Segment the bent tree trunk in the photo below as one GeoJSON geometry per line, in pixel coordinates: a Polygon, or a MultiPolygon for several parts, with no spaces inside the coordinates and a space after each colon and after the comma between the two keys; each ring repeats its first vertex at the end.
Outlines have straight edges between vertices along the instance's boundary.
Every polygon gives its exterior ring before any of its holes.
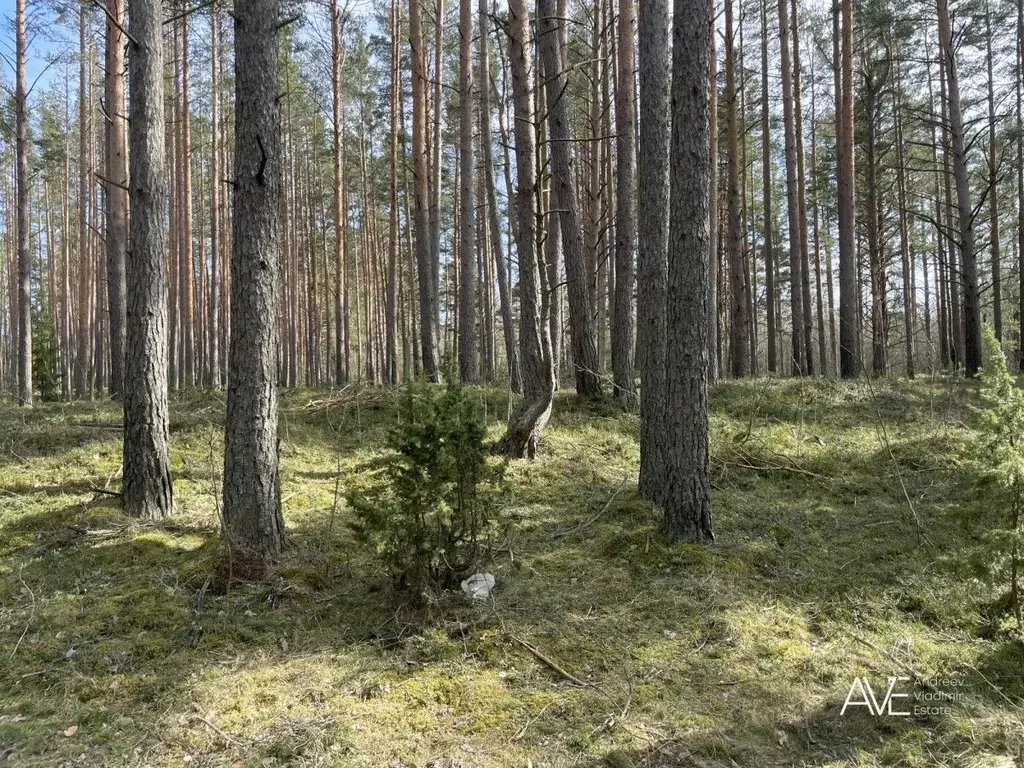
{"type": "Polygon", "coordinates": [[[237,0],[235,5],[236,25],[236,92],[234,214],[231,301],[231,329],[225,443],[224,522],[229,539],[259,561],[272,561],[280,555],[284,542],[284,522],[281,514],[277,431],[276,296],[279,252],[280,136],[277,101],[278,63],[276,34],[280,0],[237,0]]]}
{"type": "Polygon", "coordinates": [[[536,148],[533,71],[529,44],[530,24],[526,0],[510,0],[509,55],[511,59],[518,187],[516,192],[517,224],[516,231],[520,281],[520,349],[524,398],[510,421],[505,436],[495,445],[494,452],[517,458],[535,458],[541,434],[550,416],[554,392],[554,379],[548,326],[539,301],[541,275],[537,249],[536,148]]]}
{"type": "Polygon", "coordinates": [[[593,307],[584,260],[582,231],[576,192],[567,93],[567,74],[560,52],[560,27],[564,22],[559,18],[555,0],[539,0],[538,52],[543,62],[543,70],[549,74],[544,83],[549,106],[548,122],[552,179],[553,204],[559,209],[568,289],[573,363],[577,393],[585,397],[600,397],[601,391],[593,307]]]}
{"type": "Polygon", "coordinates": [[[163,4],[158,0],[135,0],[130,20],[134,44],[129,58],[130,98],[130,152],[131,242],[126,263],[127,302],[124,388],[123,501],[128,515],[156,520],[172,513],[173,505],[172,486],[168,453],[168,426],[167,263],[164,218],[167,195],[167,177],[165,165],[165,119],[163,42],[163,4]]]}

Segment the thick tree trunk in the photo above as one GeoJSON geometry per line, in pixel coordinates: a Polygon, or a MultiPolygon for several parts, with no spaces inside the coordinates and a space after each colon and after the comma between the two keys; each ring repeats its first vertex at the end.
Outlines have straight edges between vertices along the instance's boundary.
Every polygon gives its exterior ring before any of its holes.
{"type": "Polygon", "coordinates": [[[639,154],[638,180],[639,224],[638,253],[638,359],[641,381],[640,416],[640,453],[639,492],[647,500],[658,501],[663,488],[664,470],[661,441],[665,434],[665,355],[667,262],[669,203],[670,75],[670,3],[666,0],[642,0],[639,11],[640,145],[645,150],[639,154]]]}
{"type": "Polygon", "coordinates": [[[131,91],[129,120],[131,203],[131,240],[126,262],[127,307],[124,388],[123,501],[127,514],[147,519],[158,519],[173,513],[173,497],[168,450],[167,258],[164,221],[167,198],[167,175],[165,165],[165,122],[163,40],[163,3],[158,0],[134,0],[129,28],[134,41],[128,65],[131,91]]]}
{"type": "MultiPolygon", "coordinates": [[[[591,300],[584,258],[582,232],[574,176],[568,100],[565,96],[567,81],[567,73],[560,54],[559,29],[565,21],[557,17],[556,0],[540,0],[540,17],[538,21],[538,47],[545,71],[550,74],[544,82],[549,106],[548,125],[553,195],[553,203],[559,213],[568,287],[573,362],[577,393],[585,397],[599,397],[601,392],[596,341],[591,300]]],[[[523,157],[517,151],[517,160],[523,157]]]]}
{"type": "Polygon", "coordinates": [[[15,96],[17,229],[18,277],[18,397],[21,405],[31,406],[33,402],[33,375],[31,299],[31,268],[29,242],[30,217],[29,204],[28,129],[26,71],[27,49],[25,0],[16,0],[15,20],[16,36],[16,89],[15,96]]]}
{"type": "Polygon", "coordinates": [[[224,517],[226,533],[232,543],[264,562],[280,556],[285,536],[281,511],[277,425],[276,304],[280,240],[278,210],[281,188],[281,145],[278,109],[278,50],[276,37],[280,0],[237,0],[235,6],[235,70],[236,74],[234,206],[231,305],[233,319],[229,355],[229,373],[225,440],[224,517]]]}
{"type": "Polygon", "coordinates": [[[517,183],[516,197],[517,213],[517,249],[519,257],[520,295],[520,345],[524,398],[510,420],[505,436],[495,445],[495,452],[517,458],[534,458],[538,450],[541,434],[550,416],[554,392],[553,370],[547,322],[540,305],[541,266],[538,262],[537,239],[537,206],[536,145],[533,71],[530,50],[530,20],[526,0],[509,0],[509,55],[512,69],[517,183]]]}
{"type": "Polygon", "coordinates": [[[635,6],[633,0],[620,0],[618,20],[618,74],[616,96],[617,202],[616,206],[615,295],[615,322],[612,328],[612,365],[616,400],[631,406],[636,400],[635,370],[636,326],[634,295],[636,284],[636,193],[635,180],[636,174],[635,53],[635,6]]]}
{"type": "Polygon", "coordinates": [[[460,6],[459,34],[460,114],[460,255],[459,328],[458,361],[461,380],[465,383],[477,383],[480,376],[477,325],[477,292],[479,281],[476,247],[476,199],[474,142],[473,57],[473,21],[472,0],[459,0],[460,6]]]}
{"type": "Polygon", "coordinates": [[[665,431],[661,437],[665,462],[665,488],[661,499],[665,515],[665,528],[670,537],[697,541],[712,540],[709,464],[707,379],[707,258],[709,238],[708,134],[708,101],[709,41],[712,33],[708,0],[676,0],[673,33],[672,145],[671,162],[671,210],[667,291],[665,431]]]}

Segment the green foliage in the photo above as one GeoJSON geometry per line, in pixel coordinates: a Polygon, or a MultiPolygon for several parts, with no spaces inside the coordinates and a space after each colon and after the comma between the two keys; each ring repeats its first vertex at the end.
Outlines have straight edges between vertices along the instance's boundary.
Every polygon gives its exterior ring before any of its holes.
{"type": "Polygon", "coordinates": [[[997,522],[981,536],[981,545],[973,560],[979,571],[993,582],[1010,582],[1010,598],[1007,607],[1013,611],[1021,629],[1021,612],[1018,594],[1019,552],[1024,541],[1020,524],[1021,493],[1024,488],[1024,391],[1016,383],[1008,370],[1005,355],[991,327],[986,327],[984,337],[989,362],[979,377],[982,384],[980,395],[986,407],[979,409],[978,427],[981,438],[981,451],[976,460],[979,472],[988,482],[986,503],[998,511],[997,522]]]}
{"type": "Polygon", "coordinates": [[[387,446],[393,453],[369,490],[349,494],[348,500],[355,512],[353,530],[380,558],[398,586],[420,596],[455,586],[478,562],[492,523],[495,499],[500,490],[505,465],[489,464],[485,425],[478,406],[461,387],[451,383],[442,389],[410,384],[400,406],[398,422],[388,435],[387,446]]]}
{"type": "Polygon", "coordinates": [[[33,383],[44,401],[56,401],[59,396],[59,378],[54,328],[50,314],[33,308],[32,342],[33,366],[33,383]]]}

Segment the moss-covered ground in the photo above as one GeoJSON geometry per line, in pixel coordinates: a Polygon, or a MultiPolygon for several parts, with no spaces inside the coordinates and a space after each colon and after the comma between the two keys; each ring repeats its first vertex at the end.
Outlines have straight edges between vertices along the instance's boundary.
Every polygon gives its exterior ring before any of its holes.
{"type": "MultiPolygon", "coordinates": [[[[997,514],[977,491],[969,459],[977,453],[969,386],[941,379],[881,384],[761,380],[720,386],[712,392],[713,497],[717,542],[711,547],[666,543],[655,511],[636,496],[636,417],[560,394],[540,459],[511,465],[503,521],[487,566],[499,581],[490,601],[472,605],[458,593],[414,612],[351,536],[343,494],[366,480],[365,462],[380,456],[394,396],[374,390],[285,393],[281,413],[283,501],[291,545],[282,566],[257,583],[243,579],[218,541],[217,491],[221,469],[223,396],[207,392],[175,396],[171,432],[177,513],[165,523],[145,524],[126,518],[118,509],[119,409],[112,403],[49,404],[26,410],[0,403],[0,763],[48,766],[463,766],[1011,766],[1024,764],[1024,667],[1021,646],[983,610],[1000,592],[972,578],[966,564],[989,515],[997,514]],[[902,718],[841,709],[856,676],[866,677],[882,698],[889,677],[910,674],[962,682],[950,711],[902,718]]],[[[509,405],[502,392],[480,390],[495,437],[509,405]]],[[[922,692],[914,683],[897,683],[897,690],[922,692]]]]}

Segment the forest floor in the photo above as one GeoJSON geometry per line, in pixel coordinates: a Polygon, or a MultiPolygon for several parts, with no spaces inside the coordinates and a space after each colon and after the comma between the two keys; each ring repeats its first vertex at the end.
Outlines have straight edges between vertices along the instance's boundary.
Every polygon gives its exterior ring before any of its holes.
{"type": "MultiPolygon", "coordinates": [[[[1024,651],[983,610],[999,594],[972,577],[967,564],[992,507],[979,495],[969,459],[977,454],[972,386],[939,378],[889,383],[761,380],[720,385],[711,392],[713,497],[717,541],[710,547],[666,543],[656,514],[636,493],[636,416],[561,394],[538,461],[511,464],[503,524],[488,564],[498,583],[488,602],[471,605],[460,592],[433,605],[424,617],[407,608],[350,532],[343,493],[364,481],[366,462],[380,457],[394,395],[372,390],[285,392],[281,415],[283,501],[291,545],[281,569],[258,583],[237,582],[218,542],[217,492],[221,470],[223,395],[184,393],[173,398],[171,435],[177,514],[167,522],[145,525],[122,516],[112,492],[118,488],[120,410],[112,403],[45,404],[30,411],[0,403],[0,762],[13,765],[482,767],[487,766],[1011,766],[1024,764],[1024,651]],[[904,717],[841,710],[856,677],[865,677],[882,703],[890,676],[911,676],[910,669],[956,695],[947,712],[904,717]]],[[[496,437],[509,404],[503,392],[479,390],[496,437]]],[[[920,683],[896,681],[896,693],[929,693],[920,683]]],[[[893,699],[894,712],[920,705],[915,699],[893,699]]]]}

